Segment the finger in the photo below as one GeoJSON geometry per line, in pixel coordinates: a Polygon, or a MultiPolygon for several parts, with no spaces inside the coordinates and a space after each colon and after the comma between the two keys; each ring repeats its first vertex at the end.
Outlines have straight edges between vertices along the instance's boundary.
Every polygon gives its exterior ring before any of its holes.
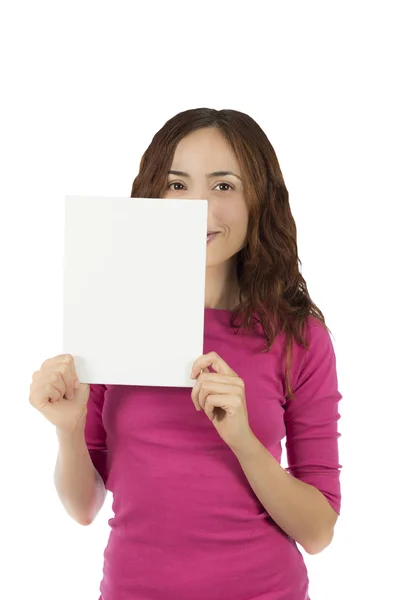
{"type": "Polygon", "coordinates": [[[61,393],[61,397],[65,397],[68,399],[73,399],[73,390],[71,382],[71,378],[69,374],[69,371],[66,365],[60,365],[57,370],[50,374],[49,378],[49,382],[61,393]]]}
{"type": "MultiPolygon", "coordinates": [[[[210,369],[207,367],[203,367],[205,368],[200,368],[198,371],[198,375],[197,377],[203,373],[211,373],[210,369]]],[[[195,375],[194,377],[193,374],[193,369],[192,369],[190,378],[192,379],[196,379],[195,375]]]]}
{"type": "Polygon", "coordinates": [[[44,394],[42,394],[43,397],[47,399],[50,403],[55,403],[61,400],[64,396],[64,394],[60,389],[61,386],[54,383],[52,383],[46,382],[43,387],[44,387],[44,394]]]}
{"type": "Polygon", "coordinates": [[[239,397],[238,387],[224,384],[214,384],[209,386],[207,382],[202,385],[198,395],[198,403],[200,407],[204,409],[205,403],[208,396],[213,395],[225,396],[225,404],[228,400],[228,395],[230,398],[235,397],[239,397]]]}
{"type": "Polygon", "coordinates": [[[29,400],[32,406],[41,410],[49,403],[55,403],[63,396],[59,389],[52,384],[47,381],[44,382],[39,380],[37,381],[33,381],[30,388],[30,393],[29,400]]]}
{"type": "Polygon", "coordinates": [[[66,368],[63,374],[64,381],[66,382],[67,392],[67,398],[72,399],[74,396],[74,392],[79,386],[79,379],[77,376],[74,357],[70,354],[66,354],[62,363],[66,365],[66,368]]]}
{"type": "Polygon", "coordinates": [[[206,382],[213,383],[218,383],[224,385],[235,385],[238,387],[243,388],[244,386],[242,380],[232,375],[221,375],[218,373],[209,373],[202,372],[198,377],[193,387],[191,395],[193,402],[196,407],[199,407],[199,393],[203,384],[206,382]]]}
{"type": "Polygon", "coordinates": [[[212,401],[214,397],[214,396],[209,395],[208,398],[209,399],[206,403],[204,409],[204,411],[210,421],[213,421],[215,417],[214,406],[212,401]]]}
{"type": "MultiPolygon", "coordinates": [[[[68,399],[73,399],[74,395],[74,391],[78,386],[75,387],[75,383],[78,379],[76,373],[73,355],[68,354],[63,356],[58,363],[54,372],[54,362],[51,368],[53,372],[50,380],[61,393],[68,399]]],[[[50,368],[49,364],[48,368],[50,368]]]]}
{"type": "MultiPolygon", "coordinates": [[[[60,372],[56,371],[49,375],[46,381],[46,384],[50,385],[50,388],[45,388],[51,390],[52,388],[58,392],[58,396],[57,400],[67,396],[67,388],[66,383],[63,377],[60,372]]],[[[52,399],[52,396],[47,396],[51,399],[52,399]]],[[[72,399],[73,395],[72,397],[67,399],[72,399]]]]}
{"type": "Polygon", "coordinates": [[[227,411],[223,408],[226,404],[226,396],[224,395],[212,394],[207,397],[204,410],[209,420],[214,421],[215,419],[222,420],[226,415],[227,411]]]}
{"type": "Polygon", "coordinates": [[[210,367],[214,369],[218,373],[222,374],[226,374],[237,375],[229,366],[216,352],[211,352],[207,354],[200,357],[194,362],[191,375],[192,378],[196,378],[202,369],[210,367]]]}

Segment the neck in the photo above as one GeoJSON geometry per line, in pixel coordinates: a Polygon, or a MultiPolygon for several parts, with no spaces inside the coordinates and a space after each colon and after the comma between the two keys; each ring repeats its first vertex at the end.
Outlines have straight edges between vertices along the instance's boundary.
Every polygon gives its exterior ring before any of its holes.
{"type": "Polygon", "coordinates": [[[213,267],[207,267],[206,272],[205,299],[205,308],[214,308],[220,310],[233,310],[239,301],[239,291],[236,272],[236,261],[229,262],[213,267]]]}

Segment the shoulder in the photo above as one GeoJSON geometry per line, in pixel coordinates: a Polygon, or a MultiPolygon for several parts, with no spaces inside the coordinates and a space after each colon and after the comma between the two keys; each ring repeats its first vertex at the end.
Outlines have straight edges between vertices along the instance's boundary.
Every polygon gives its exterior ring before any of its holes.
{"type": "Polygon", "coordinates": [[[309,377],[312,372],[321,371],[330,364],[335,366],[336,362],[334,348],[332,341],[330,332],[326,325],[320,320],[312,315],[309,315],[304,323],[303,338],[308,346],[307,348],[302,344],[298,343],[294,338],[293,343],[293,359],[294,373],[293,382],[294,388],[297,388],[305,378],[309,377]]]}
{"type": "Polygon", "coordinates": [[[305,335],[309,348],[306,352],[314,352],[329,348],[333,348],[333,346],[330,332],[327,326],[321,321],[312,315],[307,318],[307,327],[305,331],[305,335]]]}

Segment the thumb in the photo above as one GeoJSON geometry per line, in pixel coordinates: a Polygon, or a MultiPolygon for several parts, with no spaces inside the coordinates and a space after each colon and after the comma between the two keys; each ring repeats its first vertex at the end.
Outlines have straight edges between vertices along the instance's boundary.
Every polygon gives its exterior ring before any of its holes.
{"type": "Polygon", "coordinates": [[[74,400],[79,403],[82,404],[87,404],[90,392],[90,384],[85,384],[81,383],[78,388],[79,389],[74,390],[74,400]]]}

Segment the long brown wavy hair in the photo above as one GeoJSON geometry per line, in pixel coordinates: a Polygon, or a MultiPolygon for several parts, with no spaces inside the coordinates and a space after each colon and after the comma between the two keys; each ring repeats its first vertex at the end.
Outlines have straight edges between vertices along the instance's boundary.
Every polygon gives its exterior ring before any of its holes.
{"type": "Polygon", "coordinates": [[[310,298],[306,283],[299,270],[299,263],[296,226],[289,204],[289,196],[275,152],[267,136],[258,124],[247,114],[235,110],[223,109],[198,108],[184,111],[169,119],[155,135],[141,159],[139,172],[132,185],[131,197],[160,198],[164,196],[175,150],[179,142],[188,134],[198,129],[210,127],[218,128],[235,153],[241,169],[244,186],[244,192],[249,214],[247,237],[244,248],[237,254],[237,275],[240,293],[240,299],[230,318],[230,325],[238,331],[242,328],[252,332],[255,319],[261,326],[266,339],[265,353],[269,351],[277,334],[282,332],[285,336],[286,364],[285,371],[286,399],[293,400],[291,377],[293,338],[308,351],[309,347],[305,334],[305,326],[309,327],[308,317],[314,317],[329,331],[322,313],[310,298]],[[237,325],[239,313],[244,317],[237,325]]]}

